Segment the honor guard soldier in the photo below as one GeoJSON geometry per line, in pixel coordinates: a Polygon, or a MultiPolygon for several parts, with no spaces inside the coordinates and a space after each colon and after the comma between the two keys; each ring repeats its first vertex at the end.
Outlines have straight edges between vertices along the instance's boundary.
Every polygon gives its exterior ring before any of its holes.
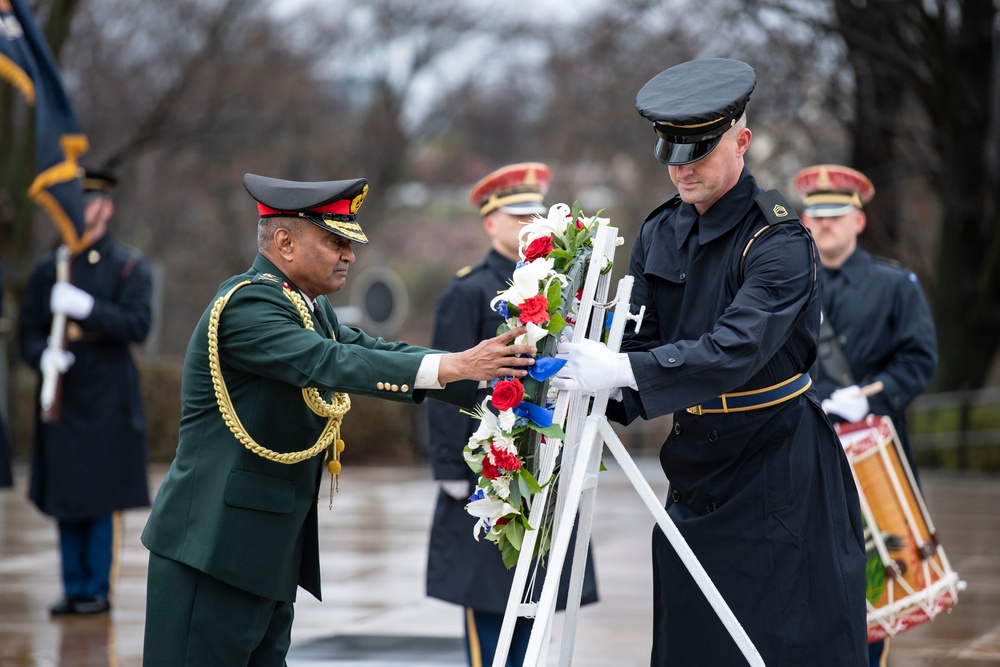
{"type": "MultiPolygon", "coordinates": [[[[814,236],[821,262],[819,275],[823,316],[817,362],[811,372],[822,405],[833,420],[855,422],[871,414],[890,416],[912,471],[916,476],[917,470],[907,434],[906,410],[913,399],[927,388],[937,367],[936,331],[927,301],[914,273],[893,261],[875,257],[858,246],[858,238],[868,223],[863,207],[874,197],[874,186],[863,173],[845,166],[824,164],[806,167],[797,174],[793,183],[804,207],[802,219],[814,236]],[[859,387],[881,382],[882,390],[867,397],[859,387]]],[[[869,645],[870,664],[874,667],[887,665],[888,642],[878,641],[869,645]]]]}
{"type": "MultiPolygon", "coordinates": [[[[427,567],[427,595],[463,606],[467,657],[469,666],[492,664],[515,571],[506,569],[495,543],[472,538],[476,521],[465,509],[478,480],[463,458],[463,449],[480,421],[450,406],[436,402],[428,404],[430,461],[440,486],[431,531],[427,567]]],[[[543,202],[551,182],[551,169],[543,163],[527,162],[504,166],[485,176],[472,187],[469,200],[481,217],[483,228],[490,241],[490,249],[479,264],[461,269],[437,300],[432,346],[444,350],[462,350],[494,336],[503,319],[489,304],[509,283],[519,257],[519,233],[523,224],[548,211],[543,202]]],[[[521,666],[532,627],[530,618],[517,619],[506,664],[521,666]]],[[[597,600],[596,583],[589,554],[581,602],[589,603],[597,600]]],[[[561,607],[565,606],[569,567],[561,587],[561,607]]],[[[480,404],[488,393],[484,391],[477,400],[480,404]]]]}
{"type": "Polygon", "coordinates": [[[341,423],[350,407],[349,393],[414,404],[429,396],[473,407],[480,382],[507,375],[523,377],[533,346],[510,344],[523,328],[489,340],[469,350],[449,353],[376,338],[340,323],[326,296],[343,288],[355,257],[354,246],[369,243],[356,215],[369,190],[365,179],[298,183],[246,173],[243,185],[257,204],[258,254],[248,271],[224,281],[197,326],[188,347],[183,370],[181,426],[176,456],[156,497],[141,541],[150,550],[143,663],[146,667],[283,665],[289,646],[294,601],[299,586],[320,599],[317,504],[323,469],[331,473],[331,501],[344,443],[340,437],[341,423]]]}
{"type": "MultiPolygon", "coordinates": [[[[757,78],[749,64],[725,58],[684,62],[655,75],[638,93],[635,106],[655,131],[654,156],[665,165],[678,193],[648,215],[633,246],[629,272],[634,278],[632,308],[646,307],[639,331],[627,333],[619,355],[593,341],[561,346],[560,355],[569,361],[554,383],[558,388],[591,390],[621,387],[621,402],[611,401],[609,415],[624,421],[673,414],[673,427],[660,452],[661,466],[671,485],[666,510],[768,666],[860,667],[866,664],[864,550],[858,497],[846,456],[812,389],[808,372],[814,361],[820,319],[815,250],[809,233],[778,191],[762,191],[743,161],[752,136],[744,112],[757,78]]],[[[659,527],[653,533],[654,607],[653,665],[739,665],[747,661],[659,527]]]]}
{"type": "Polygon", "coordinates": [[[20,351],[25,362],[40,372],[53,365],[62,375],[57,418],[44,418],[36,405],[29,497],[42,511],[58,521],[64,597],[51,608],[51,614],[85,614],[107,612],[111,605],[113,573],[117,571],[117,556],[112,545],[120,544],[121,510],[149,506],[147,471],[148,443],[138,375],[130,351],[132,344],[144,342],[150,330],[152,284],[150,268],[139,252],[115,240],[107,230],[115,209],[111,193],[117,177],[106,169],[84,169],[82,173],[85,231],[93,243],[70,260],[69,282],[56,282],[56,254],[46,255],[32,271],[26,288],[19,324],[20,351]],[[67,316],[66,350],[47,349],[54,313],[67,316]]]}

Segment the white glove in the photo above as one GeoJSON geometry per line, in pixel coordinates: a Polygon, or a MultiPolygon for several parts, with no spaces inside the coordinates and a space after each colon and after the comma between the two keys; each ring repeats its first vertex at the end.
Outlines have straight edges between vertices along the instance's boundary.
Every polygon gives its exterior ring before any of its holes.
{"type": "Polygon", "coordinates": [[[41,355],[40,368],[43,374],[56,373],[60,374],[64,373],[72,366],[75,361],[75,356],[67,350],[46,348],[41,355]]]}
{"type": "Polygon", "coordinates": [[[829,398],[822,401],[822,407],[827,414],[834,414],[850,422],[857,422],[864,418],[869,412],[869,405],[868,400],[857,385],[853,385],[834,391],[829,398]]]}
{"type": "Polygon", "coordinates": [[[50,300],[50,309],[52,313],[64,314],[71,318],[78,320],[86,319],[92,312],[94,305],[94,297],[87,292],[69,283],[57,282],[53,287],[50,300]]]}
{"type": "Polygon", "coordinates": [[[557,357],[568,361],[552,380],[551,386],[559,390],[581,390],[587,393],[595,393],[601,390],[629,386],[636,389],[636,383],[627,354],[613,352],[605,345],[589,339],[585,339],[580,343],[560,342],[557,357]]]}
{"type": "Polygon", "coordinates": [[[456,500],[463,501],[467,501],[470,495],[469,480],[443,480],[439,481],[440,487],[447,495],[456,500]]]}

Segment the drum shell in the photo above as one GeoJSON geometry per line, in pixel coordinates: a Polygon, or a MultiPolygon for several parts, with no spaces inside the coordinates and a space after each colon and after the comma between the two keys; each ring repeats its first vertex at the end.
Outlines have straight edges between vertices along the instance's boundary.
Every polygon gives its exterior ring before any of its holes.
{"type": "Polygon", "coordinates": [[[934,593],[929,589],[946,577],[954,577],[939,545],[925,504],[904,456],[899,440],[889,417],[869,416],[865,421],[854,424],[838,424],[837,429],[858,485],[866,527],[867,587],[869,641],[876,641],[928,620],[955,603],[956,595],[952,587],[934,593]],[[875,545],[881,543],[896,568],[885,567],[875,545]]]}

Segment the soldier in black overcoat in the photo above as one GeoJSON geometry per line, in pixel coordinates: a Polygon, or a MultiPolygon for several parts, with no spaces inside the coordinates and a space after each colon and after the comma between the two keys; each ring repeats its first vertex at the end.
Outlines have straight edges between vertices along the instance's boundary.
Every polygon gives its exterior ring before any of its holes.
{"type": "MultiPolygon", "coordinates": [[[[723,58],[684,62],[655,76],[637,94],[636,109],[654,125],[656,157],[666,165],[679,194],[648,215],[631,252],[632,308],[646,307],[639,331],[628,334],[618,355],[594,341],[562,345],[559,355],[569,360],[553,384],[566,389],[622,388],[621,403],[612,401],[608,414],[626,421],[673,414],[673,428],[660,452],[661,466],[671,485],[665,509],[768,666],[861,667],[867,663],[864,556],[859,500],[846,456],[812,389],[808,372],[815,359],[820,316],[815,253],[810,234],[778,191],[763,192],[743,162],[753,133],[746,127],[745,108],[757,77],[748,64],[723,58]]],[[[654,592],[654,632],[651,665],[740,665],[747,660],[658,525],[653,532],[654,592]]]]}
{"type": "Polygon", "coordinates": [[[42,512],[58,520],[64,597],[51,608],[52,614],[99,613],[109,610],[116,532],[121,530],[121,510],[149,506],[147,471],[148,443],[138,374],[131,355],[131,345],[144,342],[151,328],[152,275],[147,262],[138,251],[119,242],[106,231],[115,209],[110,192],[117,179],[110,171],[93,169],[83,173],[85,223],[91,244],[70,259],[70,283],[56,283],[56,254],[46,255],[34,268],[27,283],[19,325],[20,352],[25,362],[37,370],[54,363],[62,373],[57,419],[45,421],[36,402],[29,496],[42,512]],[[67,350],[54,356],[46,349],[54,312],[67,315],[67,350]]]}
{"type": "MultiPolygon", "coordinates": [[[[802,199],[804,224],[813,232],[821,263],[819,274],[823,315],[828,327],[821,332],[818,360],[811,372],[822,405],[833,421],[856,422],[871,414],[888,416],[892,420],[912,473],[918,473],[908,436],[906,410],[913,399],[927,388],[937,367],[936,331],[930,309],[915,273],[896,262],[875,256],[858,246],[858,238],[866,228],[867,218],[863,208],[874,197],[875,189],[870,179],[861,172],[842,165],[822,164],[800,169],[794,180],[796,191],[802,199]],[[882,390],[867,396],[859,387],[877,384],[882,390]]],[[[869,645],[870,667],[888,665],[889,643],[881,639],[869,645]]]]}
{"type": "MultiPolygon", "coordinates": [[[[440,486],[431,529],[427,568],[427,595],[464,606],[466,650],[470,666],[492,664],[515,571],[505,567],[495,542],[473,538],[476,521],[465,509],[478,480],[463,458],[463,449],[480,422],[472,416],[443,403],[429,403],[429,458],[440,486]]],[[[470,202],[478,211],[492,247],[479,264],[460,270],[437,300],[432,347],[459,351],[494,336],[504,320],[489,304],[499,293],[508,287],[519,256],[519,232],[522,224],[547,210],[542,202],[551,180],[551,172],[546,164],[530,162],[503,166],[484,177],[471,189],[470,202]]],[[[530,619],[518,618],[511,641],[507,665],[522,665],[532,625],[530,619]]],[[[581,604],[597,601],[597,587],[589,551],[581,604]]],[[[570,569],[567,565],[561,581],[558,608],[564,608],[570,569]]],[[[539,570],[537,581],[542,582],[545,570],[539,570]]],[[[484,390],[478,403],[489,393],[484,390]]]]}

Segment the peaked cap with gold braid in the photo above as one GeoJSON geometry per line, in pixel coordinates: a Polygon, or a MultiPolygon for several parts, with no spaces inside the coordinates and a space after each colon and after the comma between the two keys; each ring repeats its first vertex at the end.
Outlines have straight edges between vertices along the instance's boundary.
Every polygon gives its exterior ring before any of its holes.
{"type": "Polygon", "coordinates": [[[652,122],[655,135],[654,154],[661,163],[675,166],[692,163],[705,157],[718,145],[723,134],[735,125],[744,112],[756,82],[756,73],[750,65],[741,61],[722,58],[710,58],[683,62],[664,70],[648,81],[637,93],[635,105],[640,115],[652,122]]]}
{"type": "Polygon", "coordinates": [[[830,164],[820,164],[807,167],[799,171],[794,178],[794,186],[804,206],[804,214],[813,217],[837,217],[847,214],[853,209],[860,209],[873,198],[875,190],[871,181],[861,172],[845,166],[830,164]]]}
{"type": "Polygon", "coordinates": [[[324,229],[349,239],[354,242],[365,244],[369,242],[357,220],[357,212],[369,190],[366,179],[314,182],[297,182],[261,176],[248,173],[244,177],[244,184],[247,191],[258,203],[259,217],[291,216],[303,218],[324,229]]]}
{"type": "Polygon", "coordinates": [[[515,215],[544,214],[547,210],[543,203],[552,179],[550,168],[545,164],[537,162],[527,162],[508,165],[495,170],[478,181],[473,187],[470,193],[470,203],[479,209],[483,217],[496,210],[515,215]]]}

